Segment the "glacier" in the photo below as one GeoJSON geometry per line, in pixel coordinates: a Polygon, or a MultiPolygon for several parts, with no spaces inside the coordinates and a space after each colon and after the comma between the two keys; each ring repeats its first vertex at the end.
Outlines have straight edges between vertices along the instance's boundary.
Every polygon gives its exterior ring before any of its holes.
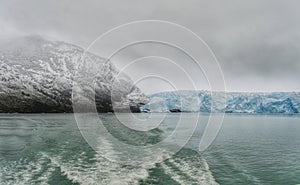
{"type": "Polygon", "coordinates": [[[268,114],[295,114],[300,112],[300,92],[273,92],[269,93],[249,92],[225,92],[227,93],[206,91],[180,90],[182,91],[161,92],[149,95],[148,96],[148,103],[140,107],[142,112],[201,112],[208,113],[213,112],[218,113],[252,113],[257,114],[261,113],[268,114]]]}
{"type": "MultiPolygon", "coordinates": [[[[64,42],[47,39],[38,35],[31,35],[11,39],[3,41],[0,45],[0,113],[11,113],[15,112],[22,113],[55,112],[72,112],[72,85],[76,70],[82,61],[80,60],[84,53],[83,49],[75,45],[64,42]]],[[[114,111],[111,100],[112,85],[119,72],[111,62],[92,53],[85,53],[88,59],[97,64],[97,78],[94,83],[87,84],[91,90],[95,87],[94,96],[90,98],[90,101],[95,100],[98,112],[110,112],[114,111]]],[[[123,107],[129,107],[133,111],[139,111],[139,107],[145,99],[145,95],[136,87],[128,76],[123,75],[122,83],[118,83],[118,92],[120,96],[118,104],[122,108],[117,109],[121,112],[123,107]]],[[[89,76],[89,72],[82,75],[89,76]]]]}

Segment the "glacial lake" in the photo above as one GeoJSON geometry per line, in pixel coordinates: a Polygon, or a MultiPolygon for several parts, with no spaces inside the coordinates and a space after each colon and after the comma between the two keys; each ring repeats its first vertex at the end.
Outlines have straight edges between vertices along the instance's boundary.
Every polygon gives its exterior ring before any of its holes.
{"type": "MultiPolygon", "coordinates": [[[[0,114],[0,184],[51,184],[55,185],[84,184],[206,184],[245,185],[249,184],[266,185],[293,185],[300,184],[300,115],[252,115],[226,114],[219,133],[214,141],[206,151],[198,151],[199,142],[209,116],[208,114],[201,114],[198,125],[190,138],[188,138],[188,143],[176,153],[163,158],[162,153],[155,154],[156,159],[162,156],[163,161],[145,161],[145,165],[136,165],[124,164],[110,159],[122,159],[125,152],[129,158],[138,154],[125,151],[121,152],[112,141],[101,135],[94,140],[99,140],[99,152],[94,150],[86,141],[79,130],[73,114],[0,114]]],[[[168,113],[156,128],[146,131],[135,131],[124,125],[112,114],[98,114],[108,132],[120,142],[126,143],[130,146],[153,145],[162,141],[176,128],[177,122],[180,118],[185,125],[190,125],[189,118],[196,115],[189,113],[168,113]]],[[[135,114],[133,115],[146,123],[145,119],[150,115],[146,114],[135,114]]],[[[122,118],[130,123],[132,119],[129,114],[121,114],[122,118]]],[[[85,131],[94,131],[94,126],[86,123],[85,131]]],[[[190,128],[179,129],[179,133],[188,133],[190,128]]],[[[153,118],[162,115],[152,113],[153,118]]]]}

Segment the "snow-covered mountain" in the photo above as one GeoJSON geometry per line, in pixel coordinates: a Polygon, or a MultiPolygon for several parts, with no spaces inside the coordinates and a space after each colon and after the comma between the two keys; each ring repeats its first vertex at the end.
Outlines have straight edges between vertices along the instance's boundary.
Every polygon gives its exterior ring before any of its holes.
{"type": "Polygon", "coordinates": [[[177,112],[181,111],[188,112],[215,112],[238,113],[266,113],[264,114],[281,113],[292,114],[300,112],[300,93],[293,92],[259,93],[232,93],[228,92],[224,98],[224,93],[216,92],[212,92],[204,91],[175,91],[173,92],[164,92],[153,94],[148,96],[149,103],[141,107],[141,111],[145,112],[149,111],[154,112],[177,112]]]}
{"type": "MultiPolygon", "coordinates": [[[[72,91],[72,85],[76,69],[80,63],[84,50],[77,46],[59,41],[53,41],[45,39],[39,36],[25,36],[0,43],[0,112],[72,112],[72,101],[71,97],[72,91]]],[[[86,53],[87,58],[97,64],[97,77],[95,81],[95,95],[96,105],[99,112],[105,112],[112,111],[111,95],[112,85],[118,72],[112,63],[102,58],[91,53],[86,53]]],[[[122,82],[119,82],[117,91],[120,93],[119,105],[125,107],[130,106],[132,110],[137,111],[140,104],[145,100],[145,96],[141,93],[139,89],[132,85],[130,78],[123,74],[122,82]]],[[[90,83],[91,90],[93,84],[90,83]]]]}

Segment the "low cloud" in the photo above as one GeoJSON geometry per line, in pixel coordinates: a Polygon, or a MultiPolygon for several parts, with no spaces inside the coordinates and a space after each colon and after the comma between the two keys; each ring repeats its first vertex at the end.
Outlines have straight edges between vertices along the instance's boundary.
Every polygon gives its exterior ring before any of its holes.
{"type": "MultiPolygon", "coordinates": [[[[210,46],[217,56],[224,72],[227,88],[231,91],[300,91],[300,85],[299,81],[300,75],[300,26],[299,21],[300,13],[299,8],[300,2],[295,0],[288,1],[282,0],[257,0],[239,1],[235,0],[223,1],[182,1],[178,0],[156,1],[147,1],[139,0],[127,2],[121,0],[115,1],[88,1],[64,0],[57,2],[49,0],[42,1],[34,0],[23,1],[19,0],[2,0],[0,4],[0,37],[7,37],[17,35],[36,34],[45,35],[76,44],[85,48],[99,35],[112,28],[121,24],[136,20],[149,19],[167,20],[186,26],[203,38],[210,46]]],[[[175,80],[180,77],[173,75],[175,80]]],[[[156,91],[162,90],[159,86],[156,91]]],[[[141,67],[140,70],[148,70],[141,67]]]]}

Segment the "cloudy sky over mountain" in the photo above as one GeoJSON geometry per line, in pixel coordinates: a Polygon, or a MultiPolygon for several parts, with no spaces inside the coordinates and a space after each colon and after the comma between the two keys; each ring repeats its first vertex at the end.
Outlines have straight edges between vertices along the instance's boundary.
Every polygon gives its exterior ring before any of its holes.
{"type": "MultiPolygon", "coordinates": [[[[300,13],[299,8],[300,2],[295,0],[252,0],[244,1],[232,0],[226,1],[196,0],[192,1],[168,0],[163,1],[157,0],[150,1],[140,0],[126,1],[122,0],[116,1],[110,0],[92,1],[66,0],[56,1],[48,0],[44,1],[34,0],[23,1],[11,0],[1,0],[0,5],[0,37],[4,38],[30,34],[37,34],[44,35],[75,44],[85,48],[101,34],[115,27],[128,22],[147,19],[163,20],[173,22],[185,26],[203,38],[214,52],[218,59],[225,77],[226,86],[228,91],[300,91],[300,25],[299,21],[300,13]]],[[[181,76],[175,73],[170,73],[171,80],[178,81],[178,88],[183,89],[187,88],[181,76]]],[[[163,69],[161,65],[141,65],[133,69],[142,73],[148,70],[150,66],[155,70],[163,69]]],[[[127,52],[134,56],[142,56],[148,45],[127,52]]],[[[158,85],[147,92],[162,90],[165,82],[161,83],[152,81],[151,85],[158,85]]],[[[184,59],[178,57],[180,63],[184,66],[184,59]]],[[[161,52],[172,52],[155,48],[161,52]]],[[[134,38],[135,34],[125,33],[134,38]]],[[[144,87],[150,86],[140,83],[144,87]]],[[[117,60],[116,65],[121,66],[117,60]]],[[[212,74],[213,71],[206,71],[212,74]]],[[[207,85],[203,85],[204,90],[207,85]]]]}

